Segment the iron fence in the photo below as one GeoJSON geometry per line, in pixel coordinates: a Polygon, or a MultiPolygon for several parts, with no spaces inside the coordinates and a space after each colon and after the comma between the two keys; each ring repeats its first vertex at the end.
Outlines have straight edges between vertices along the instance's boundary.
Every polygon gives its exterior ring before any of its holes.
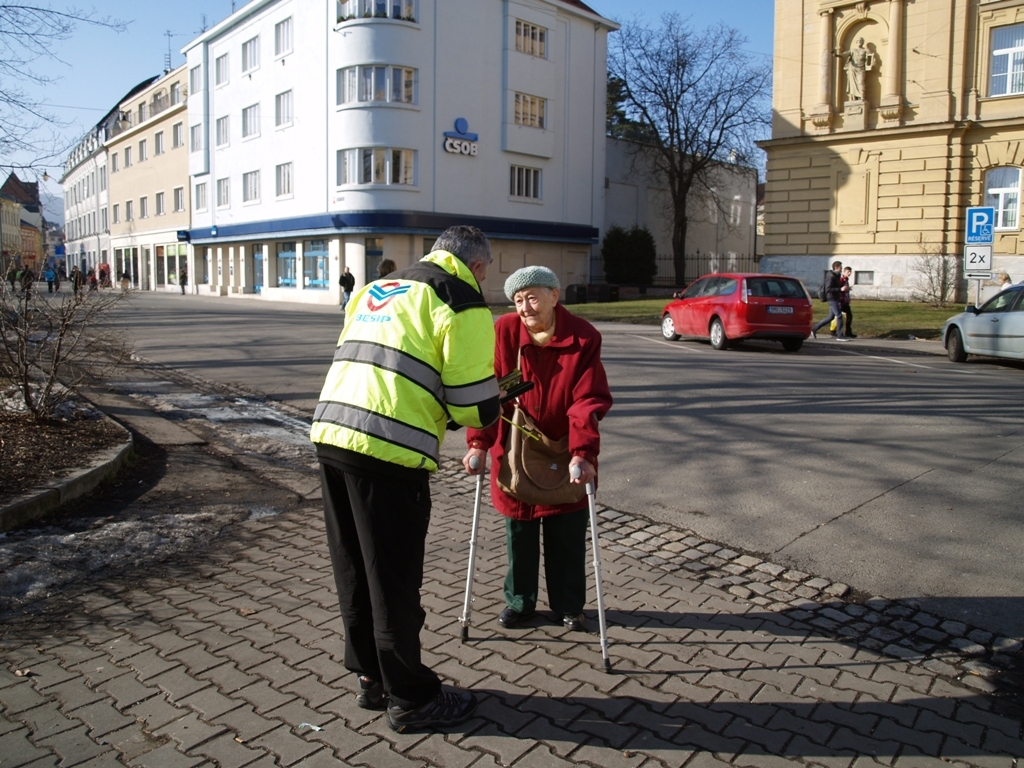
{"type": "MultiPolygon", "coordinates": [[[[650,285],[657,287],[684,287],[703,275],[721,272],[759,272],[759,257],[753,254],[721,253],[703,253],[699,251],[685,256],[682,271],[682,281],[677,271],[674,257],[670,254],[659,254],[656,258],[657,271],[650,285]]],[[[591,283],[606,284],[603,262],[599,253],[591,256],[591,283]]]]}

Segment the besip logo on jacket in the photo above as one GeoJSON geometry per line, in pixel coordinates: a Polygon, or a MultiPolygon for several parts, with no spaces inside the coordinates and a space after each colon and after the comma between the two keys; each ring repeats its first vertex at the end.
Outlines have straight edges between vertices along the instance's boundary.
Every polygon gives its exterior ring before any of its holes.
{"type": "Polygon", "coordinates": [[[391,282],[378,285],[372,285],[368,293],[366,304],[369,313],[358,313],[354,319],[359,322],[369,322],[374,323],[391,322],[392,316],[384,314],[374,314],[385,307],[398,297],[410,291],[411,285],[403,285],[397,282],[391,282]]]}
{"type": "Polygon", "coordinates": [[[372,312],[376,312],[384,307],[397,297],[409,291],[411,287],[410,285],[402,285],[396,282],[382,284],[371,286],[367,303],[368,309],[372,312]]]}

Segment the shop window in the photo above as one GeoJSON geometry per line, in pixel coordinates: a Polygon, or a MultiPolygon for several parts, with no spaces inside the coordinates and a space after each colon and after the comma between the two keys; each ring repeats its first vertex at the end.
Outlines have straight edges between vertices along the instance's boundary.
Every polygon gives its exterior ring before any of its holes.
{"type": "Polygon", "coordinates": [[[999,27],[992,30],[991,40],[989,96],[997,96],[1024,93],[1024,23],[1015,25],[999,27]]]}
{"type": "Polygon", "coordinates": [[[297,285],[296,258],[296,242],[277,243],[277,274],[279,287],[294,287],[297,285]]]}
{"type": "Polygon", "coordinates": [[[1019,207],[1021,170],[1015,167],[1000,167],[989,170],[985,175],[985,205],[995,208],[995,220],[994,225],[996,229],[1017,229],[1019,225],[1019,207]]]}
{"type": "Polygon", "coordinates": [[[312,289],[329,289],[329,265],[327,240],[309,240],[304,242],[303,257],[304,287],[312,289]]]}

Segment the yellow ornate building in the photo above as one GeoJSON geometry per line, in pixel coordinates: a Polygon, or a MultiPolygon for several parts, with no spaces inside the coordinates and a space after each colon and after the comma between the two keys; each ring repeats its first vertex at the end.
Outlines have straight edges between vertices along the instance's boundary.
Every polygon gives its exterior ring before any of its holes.
{"type": "Polygon", "coordinates": [[[837,258],[855,269],[854,295],[861,298],[910,299],[917,291],[924,254],[948,254],[962,261],[966,207],[988,205],[996,208],[994,270],[1008,272],[1015,282],[1024,279],[1024,239],[1020,212],[1021,170],[1024,165],[1024,0],[776,0],[773,139],[760,143],[768,155],[763,271],[788,272],[816,287],[829,263],[837,258]]]}

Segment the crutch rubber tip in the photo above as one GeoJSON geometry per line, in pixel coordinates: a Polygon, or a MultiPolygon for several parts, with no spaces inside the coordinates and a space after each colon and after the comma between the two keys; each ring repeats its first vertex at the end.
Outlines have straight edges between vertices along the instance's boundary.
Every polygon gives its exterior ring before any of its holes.
{"type": "Polygon", "coordinates": [[[612,672],[612,668],[611,663],[609,659],[604,659],[603,661],[604,671],[609,674],[612,672]]]}
{"type": "Polygon", "coordinates": [[[462,642],[466,642],[469,638],[469,630],[468,626],[463,626],[461,630],[461,638],[462,642]]]}

